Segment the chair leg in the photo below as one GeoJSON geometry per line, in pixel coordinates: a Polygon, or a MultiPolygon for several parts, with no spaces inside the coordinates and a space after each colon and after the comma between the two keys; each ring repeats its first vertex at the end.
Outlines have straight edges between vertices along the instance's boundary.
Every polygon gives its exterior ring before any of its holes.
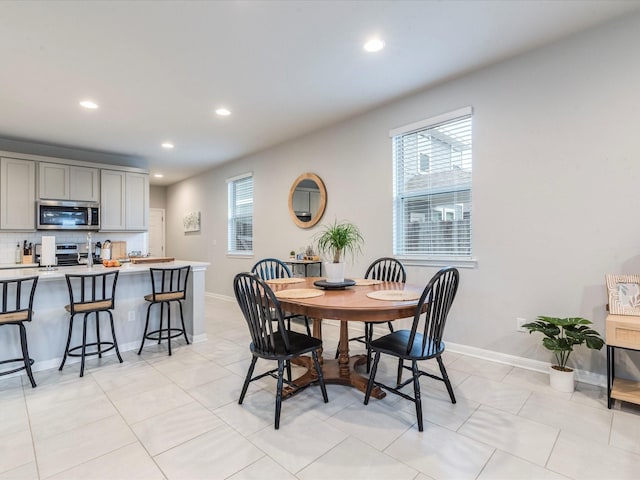
{"type": "Polygon", "coordinates": [[[312,334],[308,317],[306,316],[304,316],[304,320],[307,333],[308,336],[312,336],[312,334]]]}
{"type": "Polygon", "coordinates": [[[365,324],[365,340],[366,344],[365,344],[367,352],[367,359],[366,370],[368,374],[370,372],[372,351],[370,346],[373,339],[373,323],[369,322],[365,324]]]}
{"type": "Polygon", "coordinates": [[[397,380],[396,385],[399,386],[400,386],[402,380],[403,366],[403,359],[399,358],[398,364],[397,375],[397,380]]]}
{"type": "Polygon", "coordinates": [[[150,311],[151,307],[154,304],[150,303],[149,304],[147,310],[145,326],[142,340],[141,345],[138,351],[138,355],[140,355],[142,350],[144,346],[145,341],[148,329],[150,315],[150,311]]]}
{"type": "Polygon", "coordinates": [[[394,328],[393,327],[392,322],[388,321],[390,322],[387,322],[388,327],[390,332],[392,333],[394,332],[394,328]]]}
{"type": "Polygon", "coordinates": [[[83,332],[82,336],[81,357],[81,362],[80,377],[83,377],[85,364],[86,344],[87,324],[87,320],[89,313],[85,313],[83,319],[83,332]]]}
{"type": "Polygon", "coordinates": [[[95,314],[95,320],[96,338],[98,354],[98,358],[102,358],[100,335],[100,312],[96,311],[95,314]]]}
{"type": "MultiPolygon", "coordinates": [[[[171,303],[167,302],[167,333],[168,349],[168,353],[170,357],[172,355],[171,340],[171,309],[170,304],[171,303]]],[[[161,334],[160,333],[159,338],[161,338],[161,334]]]]}
{"type": "Polygon", "coordinates": [[[59,371],[61,371],[66,361],[69,350],[70,343],[72,334],[72,329],[73,323],[74,315],[70,315],[69,322],[69,328],[68,337],[63,357],[63,359],[60,366],[59,367],[59,371]]]}
{"type": "Polygon", "coordinates": [[[164,314],[164,302],[161,302],[160,305],[161,310],[160,315],[160,322],[158,332],[159,330],[158,341],[158,345],[162,344],[161,343],[161,335],[163,322],[164,314]]]}
{"type": "Polygon", "coordinates": [[[315,366],[318,377],[318,381],[320,385],[323,397],[324,403],[328,403],[328,398],[324,378],[318,359],[317,352],[313,350],[312,357],[314,361],[315,366]]]}
{"type": "Polygon", "coordinates": [[[436,359],[438,363],[442,376],[444,382],[450,397],[452,403],[455,404],[456,400],[451,383],[446,370],[443,361],[439,355],[436,359]]]}
{"type": "Polygon", "coordinates": [[[183,333],[186,343],[188,344],[190,343],[187,336],[186,329],[184,321],[183,311],[182,302],[180,301],[176,302],[178,303],[180,311],[181,322],[183,331],[183,333]]]}
{"type": "Polygon", "coordinates": [[[275,416],[275,422],[274,427],[276,430],[279,429],[282,399],[283,380],[284,366],[284,360],[278,360],[278,368],[277,389],[276,393],[275,416]]]}
{"type": "Polygon", "coordinates": [[[371,369],[371,371],[367,385],[364,401],[364,405],[368,404],[373,386],[378,365],[380,358],[380,353],[378,350],[375,355],[373,363],[371,369]]]}
{"type": "Polygon", "coordinates": [[[418,428],[421,433],[423,430],[423,425],[422,408],[420,387],[419,378],[419,372],[417,364],[417,361],[413,360],[412,363],[413,380],[414,388],[414,399],[418,424],[418,428]]]}
{"type": "Polygon", "coordinates": [[[248,388],[258,357],[254,356],[253,357],[246,376],[239,399],[238,404],[242,404],[248,388]]]}
{"type": "Polygon", "coordinates": [[[117,357],[118,357],[119,361],[119,363],[123,363],[123,360],[120,354],[117,342],[114,325],[113,316],[111,312],[112,311],[107,311],[110,317],[110,322],[112,334],[113,342],[117,357]]]}
{"type": "Polygon", "coordinates": [[[27,343],[27,339],[25,326],[21,322],[19,325],[22,351],[25,367],[28,377],[33,388],[35,388],[36,384],[32,373],[31,364],[28,352],[27,343]]]}

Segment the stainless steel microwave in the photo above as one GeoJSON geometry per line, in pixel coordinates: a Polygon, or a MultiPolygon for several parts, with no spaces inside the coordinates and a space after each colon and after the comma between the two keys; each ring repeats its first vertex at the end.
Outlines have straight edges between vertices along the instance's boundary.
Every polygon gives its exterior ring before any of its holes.
{"type": "Polygon", "coordinates": [[[100,207],[98,203],[88,202],[66,201],[39,201],[36,208],[37,224],[37,229],[42,230],[80,230],[97,231],[100,227],[100,207]]]}

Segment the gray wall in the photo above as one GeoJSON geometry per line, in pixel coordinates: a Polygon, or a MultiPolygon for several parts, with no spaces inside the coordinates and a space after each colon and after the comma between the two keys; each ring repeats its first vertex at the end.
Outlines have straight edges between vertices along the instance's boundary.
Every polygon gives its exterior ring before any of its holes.
{"type": "Polygon", "coordinates": [[[166,209],[166,195],[167,191],[166,187],[162,186],[158,186],[150,185],[150,208],[166,209]]]}
{"type": "MultiPolygon", "coordinates": [[[[638,126],[640,71],[636,48],[640,43],[640,16],[636,15],[397,101],[321,131],[216,168],[167,189],[167,244],[169,254],[183,259],[210,261],[206,284],[207,292],[232,296],[232,277],[266,255],[285,258],[290,250],[309,243],[317,229],[301,230],[290,221],[287,207],[288,193],[293,180],[302,172],[315,172],[324,180],[329,194],[325,220],[350,219],[361,228],[366,244],[363,255],[346,272],[353,276],[362,275],[370,260],[392,253],[392,171],[390,129],[469,105],[474,108],[473,246],[478,268],[461,270],[461,287],[447,327],[447,341],[549,362],[550,355],[540,345],[540,338],[516,332],[516,316],[534,320],[536,315],[585,316],[604,334],[606,295],[604,274],[640,272],[640,227],[635,210],[640,174],[638,126]],[[226,255],[227,178],[250,171],[254,174],[255,197],[254,258],[231,258],[226,255]],[[192,210],[202,210],[202,231],[197,234],[182,234],[181,215],[192,210]]],[[[575,367],[604,373],[604,353],[584,350],[573,355],[575,367]]],[[[424,284],[436,269],[411,266],[408,282],[424,284]]]]}

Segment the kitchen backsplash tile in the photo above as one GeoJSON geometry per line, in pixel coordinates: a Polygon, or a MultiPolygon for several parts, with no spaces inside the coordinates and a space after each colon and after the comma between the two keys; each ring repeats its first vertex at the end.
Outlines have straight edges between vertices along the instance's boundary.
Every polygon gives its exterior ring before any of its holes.
{"type": "MultiPolygon", "coordinates": [[[[15,263],[15,257],[16,245],[19,243],[22,248],[25,239],[28,243],[41,243],[41,236],[53,235],[56,239],[56,243],[86,243],[87,239],[87,233],[69,231],[71,232],[57,231],[49,233],[39,231],[35,233],[15,232],[0,232],[0,264],[10,264],[15,263]]],[[[92,232],[92,241],[94,244],[98,241],[103,242],[106,240],[127,242],[127,252],[134,251],[141,251],[145,255],[148,251],[148,233],[108,233],[92,232]]]]}

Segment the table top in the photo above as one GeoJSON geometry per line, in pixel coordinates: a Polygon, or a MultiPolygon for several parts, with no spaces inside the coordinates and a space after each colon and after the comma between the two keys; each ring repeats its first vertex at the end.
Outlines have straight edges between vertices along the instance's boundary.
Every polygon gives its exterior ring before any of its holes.
{"type": "Polygon", "coordinates": [[[320,260],[307,260],[301,259],[303,260],[293,259],[286,259],[288,260],[283,260],[283,263],[288,264],[319,264],[323,262],[320,260]]]}
{"type": "Polygon", "coordinates": [[[374,285],[358,285],[339,290],[322,290],[314,286],[314,281],[322,279],[325,277],[309,277],[303,279],[304,283],[270,285],[274,292],[289,289],[316,289],[324,291],[324,295],[310,298],[278,298],[284,311],[305,315],[312,318],[320,318],[353,321],[381,322],[414,316],[418,300],[400,301],[381,300],[369,298],[366,293],[384,290],[401,290],[413,292],[417,292],[419,297],[425,287],[398,282],[384,282],[374,285]]]}

